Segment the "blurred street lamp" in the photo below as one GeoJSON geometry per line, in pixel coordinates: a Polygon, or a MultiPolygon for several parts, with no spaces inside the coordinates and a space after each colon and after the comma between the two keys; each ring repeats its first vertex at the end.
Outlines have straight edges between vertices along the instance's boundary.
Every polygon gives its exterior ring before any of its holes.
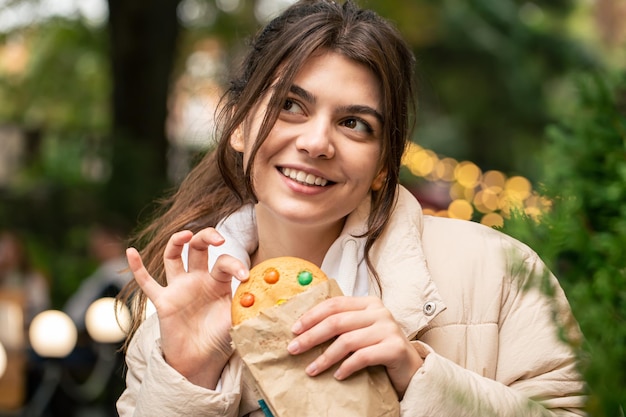
{"type": "Polygon", "coordinates": [[[29,337],[32,347],[38,355],[42,357],[55,358],[62,358],[70,354],[76,345],[77,337],[77,329],[71,319],[67,314],[57,310],[48,310],[37,315],[32,322],[29,329],[29,337]]]}
{"type": "Polygon", "coordinates": [[[115,369],[117,344],[125,338],[130,324],[130,309],[121,303],[116,306],[115,299],[111,297],[104,297],[93,302],[86,311],[85,322],[87,332],[94,342],[93,348],[96,354],[95,362],[87,379],[83,383],[78,383],[63,371],[62,359],[71,354],[77,344],[77,329],[68,315],[60,311],[53,310],[42,312],[33,319],[29,329],[29,335],[32,347],[38,355],[45,359],[43,376],[41,382],[29,403],[25,406],[23,416],[43,416],[55,392],[59,388],[68,395],[81,403],[88,403],[98,398],[104,391],[115,369]]]}
{"type": "Polygon", "coordinates": [[[34,417],[43,415],[45,410],[61,381],[63,373],[62,365],[59,360],[72,352],[76,344],[77,338],[77,330],[71,318],[66,314],[57,310],[49,310],[38,314],[33,320],[29,328],[29,337],[32,348],[40,356],[48,359],[45,364],[44,371],[41,382],[31,399],[24,409],[23,416],[34,417]]]}
{"type": "Polygon", "coordinates": [[[116,343],[122,341],[126,336],[130,323],[130,311],[126,305],[118,303],[116,312],[116,303],[114,297],[103,297],[92,303],[86,312],[85,323],[87,331],[91,338],[97,342],[104,343],[116,343]]]}

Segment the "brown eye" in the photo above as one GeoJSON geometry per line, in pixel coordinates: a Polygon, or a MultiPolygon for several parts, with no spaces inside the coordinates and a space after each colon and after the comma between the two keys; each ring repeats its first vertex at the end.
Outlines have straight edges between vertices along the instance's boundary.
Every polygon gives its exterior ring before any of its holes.
{"type": "Polygon", "coordinates": [[[347,127],[351,129],[352,129],[356,128],[357,124],[357,123],[355,119],[349,119],[343,124],[347,127]]]}
{"type": "Polygon", "coordinates": [[[287,98],[284,103],[283,106],[282,110],[288,112],[288,113],[303,114],[304,112],[302,107],[297,102],[292,99],[287,98]]]}
{"type": "Polygon", "coordinates": [[[347,128],[358,131],[370,133],[374,131],[369,124],[359,118],[351,117],[353,118],[347,118],[340,123],[347,128]]]}

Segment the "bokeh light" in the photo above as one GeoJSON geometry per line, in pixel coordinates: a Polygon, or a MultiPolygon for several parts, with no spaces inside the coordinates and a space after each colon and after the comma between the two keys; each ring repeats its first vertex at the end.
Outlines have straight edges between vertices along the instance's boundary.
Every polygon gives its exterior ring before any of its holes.
{"type": "Polygon", "coordinates": [[[454,172],[454,176],[457,182],[467,188],[472,188],[476,186],[479,182],[481,178],[482,172],[478,166],[471,162],[464,161],[458,164],[454,172]]]}
{"type": "Polygon", "coordinates": [[[450,199],[450,203],[446,209],[424,208],[424,214],[468,220],[478,221],[491,227],[502,227],[506,218],[510,216],[513,209],[518,210],[535,219],[540,219],[542,213],[550,209],[550,202],[533,191],[531,182],[525,177],[518,175],[509,177],[501,171],[495,170],[482,171],[477,165],[469,161],[458,161],[452,158],[439,156],[431,150],[425,149],[412,142],[408,147],[403,158],[403,164],[414,176],[430,182],[442,183],[447,185],[450,199]]]}
{"type": "Polygon", "coordinates": [[[111,297],[103,297],[92,303],[86,311],[85,322],[88,333],[95,341],[102,343],[115,343],[124,339],[130,326],[130,311],[126,305],[119,303],[116,304],[115,298],[111,297]]]}
{"type": "Polygon", "coordinates": [[[57,358],[61,358],[70,354],[74,348],[77,340],[77,330],[72,320],[66,313],[56,310],[49,310],[38,314],[32,321],[29,330],[29,336],[31,345],[37,354],[43,357],[57,358]]]}
{"type": "Polygon", "coordinates": [[[448,217],[455,218],[465,220],[471,220],[473,212],[473,207],[468,201],[459,199],[451,202],[448,208],[448,217]]]}

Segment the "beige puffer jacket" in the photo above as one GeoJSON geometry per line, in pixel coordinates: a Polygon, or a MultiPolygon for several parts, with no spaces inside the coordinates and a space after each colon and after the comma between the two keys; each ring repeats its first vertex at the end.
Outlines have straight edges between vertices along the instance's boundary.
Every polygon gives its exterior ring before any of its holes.
{"type": "MultiPolygon", "coordinates": [[[[535,253],[526,246],[497,231],[473,222],[424,216],[418,203],[408,191],[400,187],[398,202],[389,226],[372,250],[372,259],[382,281],[383,301],[420,353],[430,351],[423,366],[413,378],[401,402],[401,416],[406,417],[494,416],[502,417],[583,415],[584,385],[577,371],[573,351],[558,338],[559,327],[565,326],[570,335],[578,332],[563,292],[535,253]],[[532,285],[532,279],[546,275],[551,279],[555,295],[550,299],[532,285]]],[[[119,416],[263,416],[257,402],[259,398],[235,354],[223,371],[220,392],[194,386],[165,363],[160,352],[158,322],[154,314],[143,324],[135,335],[127,353],[127,387],[117,403],[119,416]]],[[[377,293],[373,284],[369,293],[377,293]]],[[[335,416],[341,416],[341,410],[337,410],[335,416]]]]}

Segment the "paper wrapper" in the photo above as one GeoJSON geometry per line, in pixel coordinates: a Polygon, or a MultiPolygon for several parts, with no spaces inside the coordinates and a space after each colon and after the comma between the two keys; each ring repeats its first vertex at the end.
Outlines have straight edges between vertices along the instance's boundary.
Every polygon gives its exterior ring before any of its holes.
{"type": "Polygon", "coordinates": [[[295,322],[304,312],[325,299],[343,294],[333,279],[315,286],[280,305],[265,310],[258,316],[245,321],[231,330],[232,339],[235,347],[254,379],[265,402],[269,407],[274,417],[294,417],[322,416],[363,417],[400,416],[400,408],[397,397],[383,366],[371,367],[356,373],[342,381],[336,380],[333,375],[339,364],[314,377],[308,376],[305,372],[305,367],[321,354],[332,341],[327,342],[299,355],[291,355],[287,350],[287,345],[295,337],[290,329],[295,322]]]}

